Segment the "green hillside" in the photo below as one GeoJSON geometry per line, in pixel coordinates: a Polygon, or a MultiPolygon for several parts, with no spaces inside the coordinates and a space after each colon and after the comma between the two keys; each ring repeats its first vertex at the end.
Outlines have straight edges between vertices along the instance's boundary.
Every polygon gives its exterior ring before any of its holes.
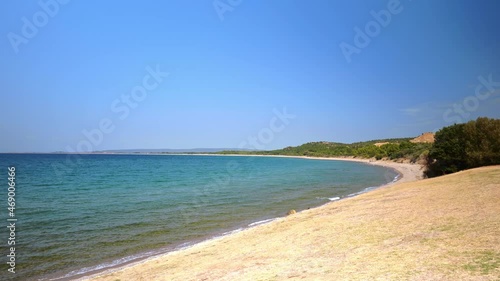
{"type": "Polygon", "coordinates": [[[444,127],[435,134],[430,136],[426,133],[416,138],[382,139],[348,144],[332,142],[311,142],[299,146],[267,151],[223,151],[222,154],[269,155],[305,156],[320,157],[351,157],[385,159],[395,160],[400,159],[418,162],[427,166],[426,175],[430,177],[442,175],[477,167],[500,164],[500,119],[490,119],[483,116],[465,123],[444,127]]]}
{"type": "Polygon", "coordinates": [[[224,151],[219,153],[223,154],[268,155],[308,156],[321,157],[348,157],[373,158],[380,159],[384,158],[393,159],[398,159],[402,158],[407,159],[413,162],[419,159],[424,159],[432,145],[428,143],[410,143],[411,138],[400,138],[398,139],[386,139],[374,140],[349,144],[332,142],[312,142],[294,147],[287,147],[279,150],[263,151],[224,151]],[[387,143],[379,146],[374,145],[377,143],[387,143]]]}

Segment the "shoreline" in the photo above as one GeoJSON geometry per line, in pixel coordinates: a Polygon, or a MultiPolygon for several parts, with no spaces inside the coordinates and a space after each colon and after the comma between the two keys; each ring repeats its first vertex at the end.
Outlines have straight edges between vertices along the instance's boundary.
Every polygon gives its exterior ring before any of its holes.
{"type": "MultiPolygon", "coordinates": [[[[191,156],[217,156],[222,157],[226,156],[231,157],[264,157],[287,158],[319,160],[334,161],[345,161],[356,162],[380,166],[393,169],[402,176],[396,182],[407,182],[420,180],[424,179],[424,172],[425,166],[420,164],[412,163],[401,163],[388,160],[376,160],[364,158],[356,158],[351,156],[347,157],[327,157],[305,156],[281,155],[263,155],[254,154],[250,155],[242,154],[222,154],[184,153],[175,153],[163,154],[149,153],[143,155],[168,155],[191,156]]],[[[129,154],[132,155],[139,155],[137,154],[129,154]]],[[[389,183],[385,185],[392,184],[393,183],[389,183]]]]}
{"type": "MultiPolygon", "coordinates": [[[[385,184],[372,188],[367,187],[363,190],[347,196],[333,200],[312,208],[299,211],[298,213],[302,213],[312,211],[316,211],[331,204],[355,198],[360,195],[372,192],[376,190],[390,186],[396,183],[409,182],[415,181],[423,179],[423,165],[407,163],[399,163],[391,161],[381,160],[374,161],[369,159],[333,157],[315,157],[299,156],[277,155],[246,155],[232,154],[228,155],[220,154],[168,154],[171,155],[211,156],[219,156],[242,157],[248,156],[255,157],[270,157],[289,158],[332,161],[346,161],[362,163],[369,165],[381,166],[395,171],[398,175],[394,180],[385,184]]],[[[156,254],[114,266],[92,271],[87,274],[85,273],[72,276],[63,276],[50,280],[69,280],[86,281],[90,280],[125,270],[136,266],[140,266],[158,259],[166,259],[173,255],[177,255],[185,251],[208,244],[257,228],[284,220],[289,216],[284,216],[250,223],[246,227],[228,231],[202,241],[194,242],[182,247],[177,247],[172,250],[162,253],[156,254]]],[[[146,154],[149,155],[165,155],[163,154],[146,154]]]]}
{"type": "MultiPolygon", "coordinates": [[[[315,160],[338,161],[346,161],[363,163],[373,165],[380,166],[393,169],[402,176],[396,182],[408,182],[420,180],[424,179],[424,172],[425,166],[420,164],[408,163],[401,163],[388,160],[376,160],[364,158],[344,157],[319,157],[303,156],[281,155],[256,155],[234,154],[184,154],[180,153],[178,154],[148,154],[151,155],[175,155],[208,156],[218,156],[241,157],[271,157],[284,158],[307,159],[315,160]]],[[[385,185],[392,184],[393,183],[389,183],[385,185]]]]}

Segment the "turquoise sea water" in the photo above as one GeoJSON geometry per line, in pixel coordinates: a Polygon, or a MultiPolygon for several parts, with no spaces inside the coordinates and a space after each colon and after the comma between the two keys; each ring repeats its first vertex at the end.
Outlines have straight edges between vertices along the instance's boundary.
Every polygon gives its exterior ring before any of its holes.
{"type": "Polygon", "coordinates": [[[9,231],[3,226],[0,235],[2,261],[0,276],[2,280],[32,280],[69,279],[150,256],[178,249],[200,241],[242,229],[273,218],[284,216],[288,210],[294,209],[298,211],[323,204],[335,199],[350,196],[368,189],[393,181],[397,173],[382,167],[353,162],[269,157],[196,156],[174,155],[78,155],[22,154],[0,154],[0,168],[3,174],[0,219],[6,226],[8,215],[7,206],[8,166],[16,166],[16,274],[8,273],[7,256],[9,231]]]}

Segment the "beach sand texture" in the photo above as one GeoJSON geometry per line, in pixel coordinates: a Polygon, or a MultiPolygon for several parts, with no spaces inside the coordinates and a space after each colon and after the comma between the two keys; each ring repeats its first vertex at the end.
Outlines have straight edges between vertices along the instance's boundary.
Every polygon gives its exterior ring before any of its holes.
{"type": "Polygon", "coordinates": [[[357,196],[305,211],[237,233],[198,244],[190,248],[161,256],[109,273],[104,273],[91,280],[280,280],[500,280],[500,165],[475,169],[433,179],[397,183],[357,196]]]}

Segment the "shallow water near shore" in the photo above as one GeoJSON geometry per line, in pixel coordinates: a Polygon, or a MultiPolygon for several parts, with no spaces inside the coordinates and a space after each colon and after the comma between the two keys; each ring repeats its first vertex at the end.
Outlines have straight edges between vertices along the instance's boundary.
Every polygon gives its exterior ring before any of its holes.
{"type": "MultiPolygon", "coordinates": [[[[18,244],[17,242],[16,275],[7,275],[5,280],[44,280],[76,277],[177,249],[197,242],[243,229],[285,215],[289,209],[302,210],[356,194],[393,181],[398,174],[393,170],[382,167],[353,162],[269,157],[251,157],[168,155],[90,155],[0,154],[0,167],[6,171],[8,166],[16,166],[17,182],[16,207],[18,244]]],[[[1,218],[7,218],[7,209],[2,207],[1,218]]],[[[2,246],[2,252],[7,252],[7,246],[2,246]]],[[[6,230],[2,235],[6,242],[6,230]]],[[[7,267],[3,265],[2,270],[7,271],[7,267]]]]}

